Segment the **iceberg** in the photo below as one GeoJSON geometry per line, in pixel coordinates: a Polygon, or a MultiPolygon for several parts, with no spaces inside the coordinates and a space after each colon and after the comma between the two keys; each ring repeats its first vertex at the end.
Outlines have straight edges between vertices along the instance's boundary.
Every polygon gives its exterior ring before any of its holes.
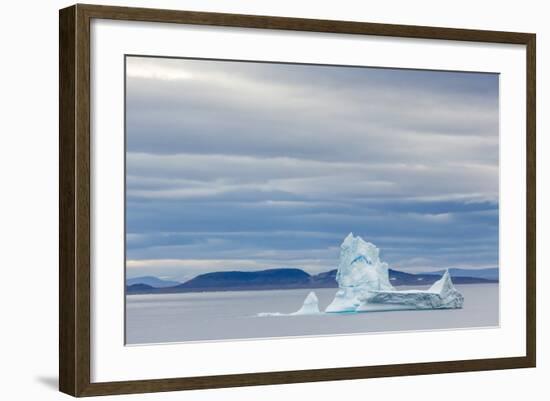
{"type": "Polygon", "coordinates": [[[350,233],[341,245],[340,258],[336,277],[339,288],[333,300],[325,311],[331,313],[382,311],[391,310],[438,309],[447,309],[462,308],[464,300],[463,296],[453,285],[449,271],[445,271],[442,277],[427,290],[396,290],[390,283],[388,265],[379,259],[379,249],[373,244],[365,241],[361,238],[350,233]]]}
{"type": "MultiPolygon", "coordinates": [[[[359,236],[355,236],[351,232],[344,240],[341,246],[336,278],[339,287],[332,301],[325,310],[326,313],[349,313],[383,311],[400,310],[451,309],[463,308],[464,296],[454,287],[449,270],[445,271],[441,278],[437,281],[427,290],[397,290],[390,284],[388,264],[381,261],[379,249],[373,244],[365,241],[359,236]]],[[[305,299],[302,306],[298,311],[291,313],[267,312],[259,313],[258,316],[292,316],[321,314],[318,304],[318,298],[312,290],[305,299]]]]}
{"type": "Polygon", "coordinates": [[[305,299],[303,304],[301,308],[297,311],[290,315],[306,315],[319,314],[321,313],[319,309],[318,303],[318,299],[315,292],[311,291],[305,299]]]}
{"type": "Polygon", "coordinates": [[[318,304],[318,299],[315,292],[311,291],[307,296],[304,301],[302,307],[298,311],[290,313],[270,312],[262,312],[257,314],[258,317],[288,316],[310,315],[314,315],[321,314],[318,304]]]}
{"type": "Polygon", "coordinates": [[[369,294],[375,291],[393,291],[394,289],[390,283],[388,265],[380,260],[379,255],[379,249],[373,244],[365,241],[359,236],[355,236],[351,232],[345,239],[341,245],[339,260],[336,277],[339,288],[332,303],[326,308],[325,312],[354,312],[361,304],[363,299],[367,298],[369,294]]]}

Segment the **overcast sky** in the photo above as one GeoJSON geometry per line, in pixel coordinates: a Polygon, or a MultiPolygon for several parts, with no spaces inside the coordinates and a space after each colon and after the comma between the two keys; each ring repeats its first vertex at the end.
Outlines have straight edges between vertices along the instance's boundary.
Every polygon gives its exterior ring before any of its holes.
{"type": "Polygon", "coordinates": [[[312,273],[336,268],[340,242],[351,231],[381,248],[381,256],[392,268],[408,271],[426,271],[449,267],[494,267],[498,265],[498,176],[499,170],[498,75],[488,74],[222,61],[127,57],[127,264],[129,277],[149,274],[182,281],[200,273],[217,270],[254,270],[276,267],[298,267],[312,273]]]}

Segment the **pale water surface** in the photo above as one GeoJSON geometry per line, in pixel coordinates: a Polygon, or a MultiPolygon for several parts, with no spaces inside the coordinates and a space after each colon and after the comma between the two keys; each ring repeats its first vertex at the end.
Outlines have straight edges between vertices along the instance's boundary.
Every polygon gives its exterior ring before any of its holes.
{"type": "MultiPolygon", "coordinates": [[[[463,309],[453,310],[436,310],[373,312],[356,314],[327,314],[312,316],[288,316],[256,317],[259,312],[277,312],[288,313],[298,310],[311,289],[258,291],[216,292],[172,294],[127,295],[126,326],[126,344],[133,344],[196,341],[229,340],[274,337],[328,335],[391,331],[446,329],[499,326],[499,297],[498,284],[472,284],[455,286],[463,293],[465,300],[463,309]]],[[[319,305],[322,311],[331,302],[337,289],[314,289],[319,299],[319,305]]]]}

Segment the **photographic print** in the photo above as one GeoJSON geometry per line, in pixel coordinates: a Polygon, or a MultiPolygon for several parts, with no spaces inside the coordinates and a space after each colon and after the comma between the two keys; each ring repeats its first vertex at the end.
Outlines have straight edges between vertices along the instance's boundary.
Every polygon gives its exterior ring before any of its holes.
{"type": "Polygon", "coordinates": [[[234,340],[406,331],[494,327],[499,326],[499,75],[495,73],[401,69],[354,66],[136,56],[125,56],[126,170],[125,176],[126,266],[126,343],[130,345],[178,342],[234,340]]]}

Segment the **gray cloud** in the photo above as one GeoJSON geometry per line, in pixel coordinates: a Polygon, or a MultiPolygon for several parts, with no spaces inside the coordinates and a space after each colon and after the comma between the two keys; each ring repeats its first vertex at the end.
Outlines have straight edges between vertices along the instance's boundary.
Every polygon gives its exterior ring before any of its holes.
{"type": "Polygon", "coordinates": [[[290,265],[318,271],[335,266],[339,241],[351,230],[381,246],[385,258],[396,267],[413,270],[428,267],[497,265],[498,253],[498,75],[382,69],[128,57],[127,62],[127,235],[129,265],[134,273],[152,270],[178,276],[211,269],[264,267],[290,265]]]}

